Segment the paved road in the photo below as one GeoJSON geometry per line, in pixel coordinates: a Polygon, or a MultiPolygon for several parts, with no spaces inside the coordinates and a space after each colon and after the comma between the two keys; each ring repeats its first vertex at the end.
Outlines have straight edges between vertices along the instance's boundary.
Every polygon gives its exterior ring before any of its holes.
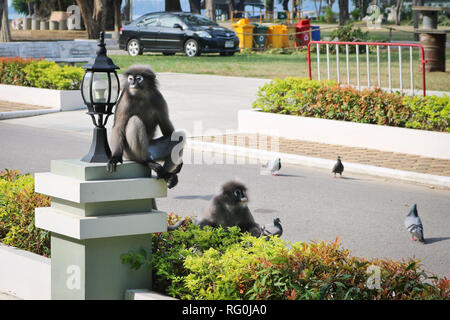
{"type": "MultiPolygon", "coordinates": [[[[384,257],[397,259],[415,256],[422,259],[426,270],[450,277],[450,214],[450,191],[436,189],[395,181],[389,181],[365,176],[347,175],[345,179],[333,179],[329,171],[305,167],[284,165],[281,177],[263,176],[259,175],[259,164],[248,164],[228,165],[185,165],[181,174],[179,186],[169,192],[168,198],[158,200],[159,208],[168,212],[173,211],[182,215],[195,215],[207,207],[208,202],[221,184],[229,179],[238,178],[249,186],[250,207],[257,221],[261,223],[270,223],[274,217],[280,217],[285,230],[283,238],[290,241],[333,240],[338,236],[342,241],[344,247],[350,249],[356,255],[368,257],[384,257]],[[425,228],[425,235],[428,241],[425,245],[412,242],[403,226],[403,220],[413,202],[417,203],[425,228]]],[[[75,111],[20,119],[0,121],[0,168],[14,168],[26,172],[48,171],[51,159],[80,158],[89,150],[91,122],[81,111],[75,111]]],[[[237,127],[235,113],[244,103],[256,86],[254,80],[231,79],[228,92],[232,104],[226,96],[220,96],[220,92],[203,91],[196,88],[190,76],[167,76],[166,80],[161,79],[163,88],[166,82],[173,87],[165,89],[176,127],[193,128],[193,120],[203,119],[206,128],[215,126],[222,130],[237,127]],[[182,88],[189,88],[184,93],[176,94],[182,88]],[[192,109],[196,110],[194,114],[188,111],[192,109]]],[[[217,76],[216,81],[226,81],[217,76]]],[[[205,79],[208,84],[214,79],[205,79]]]]}

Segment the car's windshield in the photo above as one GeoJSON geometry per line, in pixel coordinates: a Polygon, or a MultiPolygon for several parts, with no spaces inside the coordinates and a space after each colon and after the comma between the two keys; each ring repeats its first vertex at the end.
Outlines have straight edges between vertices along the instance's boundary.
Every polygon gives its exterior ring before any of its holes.
{"type": "Polygon", "coordinates": [[[204,26],[217,25],[217,23],[204,17],[200,15],[180,15],[179,17],[186,25],[191,26],[204,26]]]}

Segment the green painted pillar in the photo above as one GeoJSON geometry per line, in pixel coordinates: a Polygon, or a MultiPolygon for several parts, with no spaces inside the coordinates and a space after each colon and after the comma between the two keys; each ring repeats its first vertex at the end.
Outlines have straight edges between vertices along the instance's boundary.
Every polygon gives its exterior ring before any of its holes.
{"type": "Polygon", "coordinates": [[[149,177],[148,170],[142,165],[132,162],[123,162],[112,175],[107,172],[105,164],[97,163],[87,163],[77,160],[53,160],[50,172],[35,174],[35,191],[52,197],[51,207],[35,209],[35,223],[37,227],[51,231],[51,294],[53,299],[124,299],[126,289],[151,289],[151,270],[133,270],[127,265],[121,264],[120,255],[129,251],[144,248],[151,253],[151,233],[167,231],[167,213],[152,209],[152,199],[167,196],[167,189],[165,181],[149,177]]]}

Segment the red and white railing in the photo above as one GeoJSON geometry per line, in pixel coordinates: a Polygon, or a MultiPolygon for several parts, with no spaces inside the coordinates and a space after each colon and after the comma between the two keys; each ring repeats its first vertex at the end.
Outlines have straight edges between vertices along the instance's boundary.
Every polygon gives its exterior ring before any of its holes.
{"type": "Polygon", "coordinates": [[[367,87],[371,87],[370,74],[370,56],[369,46],[376,46],[377,76],[377,86],[381,87],[380,51],[380,47],[387,47],[388,65],[388,76],[389,90],[392,90],[392,74],[391,47],[398,47],[399,59],[398,63],[400,91],[403,91],[407,88],[403,88],[402,57],[402,47],[409,47],[410,73],[410,86],[411,94],[414,95],[413,51],[413,48],[418,48],[421,56],[422,86],[424,97],[426,94],[425,61],[424,50],[421,44],[392,43],[362,42],[346,42],[324,41],[310,41],[307,48],[308,68],[309,78],[312,79],[311,58],[311,54],[310,50],[312,45],[316,44],[317,54],[317,68],[318,80],[321,80],[320,65],[320,45],[326,45],[327,69],[327,78],[331,80],[330,59],[330,45],[335,46],[336,50],[336,78],[338,82],[341,82],[339,51],[339,46],[345,46],[346,62],[346,76],[347,84],[350,85],[349,45],[356,46],[356,62],[357,84],[358,89],[361,89],[359,47],[366,46],[366,57],[367,87]]]}

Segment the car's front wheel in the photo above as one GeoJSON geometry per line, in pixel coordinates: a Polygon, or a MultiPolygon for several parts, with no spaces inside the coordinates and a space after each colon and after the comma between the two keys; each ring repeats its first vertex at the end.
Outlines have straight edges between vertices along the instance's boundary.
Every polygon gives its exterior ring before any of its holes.
{"type": "Polygon", "coordinates": [[[200,50],[198,42],[194,39],[190,39],[186,41],[184,48],[185,54],[190,57],[192,57],[200,55],[200,50]]]}
{"type": "Polygon", "coordinates": [[[127,49],[128,53],[130,56],[134,56],[141,55],[143,50],[142,49],[140,42],[136,39],[133,39],[128,42],[127,49]]]}

